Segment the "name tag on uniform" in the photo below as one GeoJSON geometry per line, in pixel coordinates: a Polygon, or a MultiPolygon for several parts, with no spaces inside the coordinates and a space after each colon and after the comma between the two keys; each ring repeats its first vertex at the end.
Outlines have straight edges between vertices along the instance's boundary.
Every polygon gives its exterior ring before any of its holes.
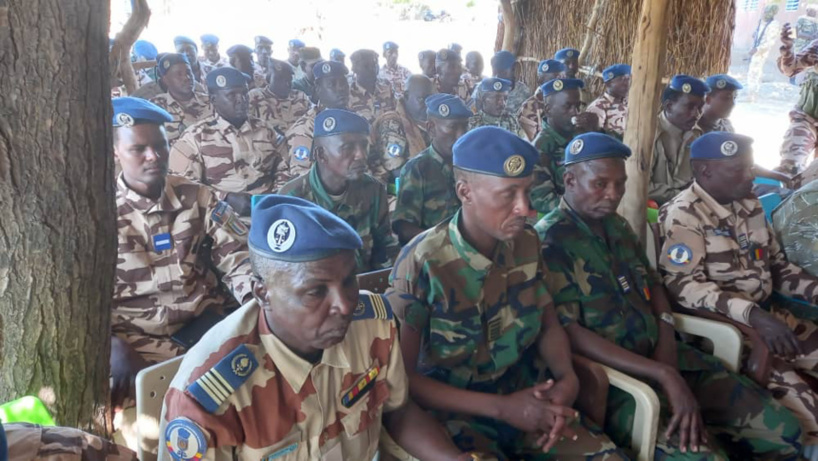
{"type": "Polygon", "coordinates": [[[171,233],[164,233],[162,234],[158,234],[153,236],[153,244],[155,252],[160,252],[166,250],[171,249],[172,245],[171,240],[171,233]]]}
{"type": "Polygon", "coordinates": [[[730,237],[731,235],[730,231],[726,229],[716,228],[712,230],[712,231],[715,236],[730,237]]]}
{"type": "Polygon", "coordinates": [[[749,240],[746,234],[742,234],[738,236],[738,242],[742,250],[745,250],[749,248],[749,240]]]}
{"type": "Polygon", "coordinates": [[[261,458],[261,461],[272,461],[276,459],[280,458],[297,450],[298,444],[297,442],[290,445],[275,452],[265,456],[261,458]]]}
{"type": "Polygon", "coordinates": [[[626,294],[630,292],[631,288],[629,284],[628,280],[626,276],[618,276],[617,279],[624,294],[625,293],[626,294]]]}

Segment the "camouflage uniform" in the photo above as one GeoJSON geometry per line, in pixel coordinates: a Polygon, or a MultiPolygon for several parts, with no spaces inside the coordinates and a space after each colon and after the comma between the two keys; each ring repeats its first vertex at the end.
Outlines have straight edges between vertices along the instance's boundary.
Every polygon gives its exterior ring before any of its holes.
{"type": "Polygon", "coordinates": [[[628,103],[627,99],[617,103],[613,97],[607,93],[603,93],[602,95],[587,106],[586,112],[593,113],[599,118],[600,126],[605,133],[614,136],[621,140],[623,138],[627,123],[628,113],[628,103]]]}
{"type": "Polygon", "coordinates": [[[255,89],[263,88],[268,87],[267,74],[260,64],[256,64],[253,75],[253,85],[250,86],[250,90],[255,89]]]}
{"type": "Polygon", "coordinates": [[[777,239],[785,253],[788,261],[795,264],[814,276],[818,276],[818,234],[818,216],[815,212],[818,207],[818,181],[814,181],[799,189],[774,210],[772,217],[773,225],[777,239]]]}
{"type": "Polygon", "coordinates": [[[751,57],[747,77],[749,94],[753,95],[757,95],[760,89],[764,66],[767,60],[770,51],[779,39],[781,27],[777,20],[772,20],[769,24],[765,25],[760,24],[755,33],[754,39],[756,50],[755,54],[751,57]]]}
{"type": "MultiPolygon", "coordinates": [[[[64,427],[45,427],[38,425],[26,423],[6,423],[0,425],[0,432],[5,431],[5,435],[8,445],[8,461],[137,461],[136,453],[112,442],[74,428],[64,427]]],[[[0,458],[5,459],[6,452],[0,451],[0,458]]],[[[4,434],[0,434],[1,440],[4,434]]]]}
{"type": "Polygon", "coordinates": [[[796,37],[794,44],[795,50],[801,50],[815,39],[818,38],[818,19],[806,15],[798,18],[798,19],[795,25],[796,37]]]}
{"type": "Polygon", "coordinates": [[[222,200],[228,193],[268,194],[274,192],[290,179],[288,158],[283,154],[283,137],[279,135],[264,122],[250,116],[240,128],[235,127],[216,113],[187,129],[184,135],[176,142],[171,150],[169,164],[169,171],[213,188],[222,200]]]}
{"type": "Polygon", "coordinates": [[[396,223],[403,221],[413,224],[423,229],[428,229],[453,215],[460,208],[460,202],[455,193],[455,184],[453,167],[450,159],[445,161],[435,150],[431,144],[427,149],[407,162],[402,169],[400,175],[400,186],[395,210],[392,215],[393,228],[396,223]]]}
{"type": "Polygon", "coordinates": [[[725,119],[718,119],[711,130],[706,131],[697,123],[694,127],[692,131],[696,138],[704,134],[711,132],[724,132],[735,133],[735,129],[729,119],[723,118],[725,119]]]}
{"type": "Polygon", "coordinates": [[[366,119],[370,124],[374,123],[378,116],[385,112],[395,110],[396,102],[392,87],[388,81],[380,78],[377,81],[374,94],[371,93],[362,86],[358,84],[354,75],[349,75],[348,79],[350,87],[349,104],[349,110],[357,114],[366,119]]]}
{"type": "Polygon", "coordinates": [[[303,77],[293,79],[292,86],[293,89],[303,92],[312,102],[316,91],[315,83],[307,79],[306,76],[301,76],[303,77]]]}
{"type": "MultiPolygon", "coordinates": [[[[518,114],[520,111],[523,105],[533,94],[529,87],[524,83],[520,81],[516,81],[514,87],[508,94],[506,106],[506,111],[510,114],[518,114]]],[[[471,95],[471,101],[475,102],[479,100],[481,91],[479,85],[473,88],[471,95]]]]}
{"type": "Polygon", "coordinates": [[[126,341],[149,362],[163,361],[185,352],[183,348],[170,340],[171,335],[208,309],[220,311],[224,308],[235,307],[250,295],[250,268],[246,244],[247,230],[227,204],[219,201],[209,189],[176,176],[167,176],[162,197],[156,202],[129,189],[120,174],[116,193],[118,240],[118,255],[111,321],[113,333],[126,341]],[[222,281],[232,290],[233,297],[221,289],[219,281],[210,264],[223,274],[222,281]],[[206,249],[212,240],[212,249],[206,249]]]}
{"type": "Polygon", "coordinates": [[[769,311],[793,329],[807,354],[788,364],[783,361],[775,361],[769,387],[775,396],[802,421],[805,445],[815,445],[818,441],[818,399],[795,370],[807,372],[818,376],[818,329],[813,322],[798,319],[783,305],[771,302],[772,290],[776,289],[787,295],[804,299],[814,304],[818,301],[818,279],[787,261],[776,240],[759,201],[755,198],[733,202],[729,205],[722,205],[695,183],[661,208],[659,220],[663,225],[662,233],[665,237],[659,265],[664,275],[664,282],[673,298],[683,307],[717,312],[748,325],[750,309],[759,307],[769,311]]]}
{"type": "Polygon", "coordinates": [[[176,100],[168,93],[163,93],[149,100],[166,111],[173,117],[173,121],[165,124],[165,128],[168,140],[171,145],[182,135],[186,128],[207,117],[213,115],[213,110],[210,104],[208,95],[195,93],[192,99],[184,103],[176,100]]]}
{"type": "Polygon", "coordinates": [[[423,122],[415,122],[407,112],[403,101],[399,99],[396,111],[387,112],[377,119],[372,128],[374,139],[370,150],[369,167],[375,177],[384,182],[387,186],[394,184],[394,180],[407,160],[413,158],[428,147],[431,142],[423,122]]]}
{"type": "MultiPolygon", "coordinates": [[[[658,323],[650,302],[650,288],[661,283],[661,277],[650,266],[637,238],[624,218],[614,214],[602,219],[607,240],[600,239],[563,199],[558,207],[535,226],[543,242],[542,256],[545,263],[545,279],[548,291],[553,294],[560,321],[565,325],[575,322],[618,346],[644,357],[652,357],[658,341],[658,323]]],[[[669,441],[664,435],[671,416],[671,409],[665,396],[660,392],[662,406],[661,425],[657,433],[656,460],[726,459],[725,449],[736,459],[794,459],[799,451],[800,428],[796,418],[749,378],[729,372],[716,358],[706,355],[683,342],[676,341],[679,370],[700,403],[701,413],[710,435],[710,444],[702,447],[698,453],[681,453],[678,449],[678,438],[669,441]]],[[[609,392],[605,431],[618,446],[628,446],[634,416],[635,402],[629,395],[612,386],[609,392]]]]}
{"type": "Polygon", "coordinates": [[[535,181],[530,195],[531,201],[531,206],[540,213],[547,213],[554,209],[558,206],[560,198],[564,193],[563,174],[565,170],[564,164],[565,148],[573,137],[566,138],[549,125],[547,121],[543,120],[542,129],[533,142],[534,145],[540,153],[540,163],[534,167],[535,181]]]}
{"type": "MultiPolygon", "coordinates": [[[[461,98],[466,105],[470,106],[472,102],[471,96],[472,92],[465,83],[461,80],[455,88],[452,94],[461,98]]],[[[439,77],[440,76],[436,76],[433,80],[434,87],[437,93],[446,93],[441,89],[439,77]]]]}
{"type": "MultiPolygon", "coordinates": [[[[528,227],[512,241],[499,243],[493,259],[485,258],[465,240],[458,227],[460,216],[460,212],[415,238],[401,253],[392,274],[392,288],[386,293],[401,323],[417,331],[421,337],[419,367],[424,375],[453,387],[479,392],[504,395],[529,387],[545,379],[550,372],[534,363],[538,356],[537,344],[545,310],[553,308],[551,299],[542,280],[542,261],[537,250],[539,241],[533,229],[528,227]]],[[[626,459],[601,431],[588,422],[576,425],[578,440],[561,442],[546,455],[533,445],[529,436],[501,421],[435,410],[434,415],[444,424],[458,447],[465,451],[477,451],[482,459],[508,460],[523,457],[528,460],[561,459],[603,460],[626,459]]]]}
{"type": "MultiPolygon", "coordinates": [[[[391,313],[380,298],[370,300],[370,295],[361,292],[361,299],[343,341],[325,350],[319,363],[312,364],[299,357],[271,332],[262,310],[253,300],[223,321],[186,354],[165,398],[160,430],[162,448],[166,443],[166,429],[172,421],[187,420],[202,430],[208,449],[201,454],[200,461],[226,460],[255,461],[261,459],[310,461],[327,460],[372,460],[377,449],[383,414],[403,407],[408,401],[407,380],[397,336],[397,329],[391,313]],[[373,379],[351,402],[345,397],[365,379],[373,379]],[[220,392],[211,397],[200,390],[215,383],[220,392]],[[235,383],[225,390],[224,381],[235,383]]],[[[168,449],[159,452],[159,461],[172,460],[168,449]]]]}
{"type": "Polygon", "coordinates": [[[791,77],[805,70],[810,73],[801,86],[799,100],[794,109],[790,113],[790,125],[784,136],[784,141],[781,148],[781,157],[783,162],[793,163],[798,172],[803,170],[810,162],[813,157],[818,139],[818,76],[816,72],[818,64],[818,39],[796,54],[791,47],[780,46],[780,56],[777,62],[780,71],[786,75],[791,77]]]}
{"type": "Polygon", "coordinates": [[[658,117],[657,129],[654,142],[654,149],[650,171],[649,198],[661,204],[669,201],[684,189],[689,186],[693,179],[692,169],[690,163],[690,145],[698,136],[693,130],[684,132],[669,121],[662,111],[658,117]]]}
{"type": "Polygon", "coordinates": [[[324,109],[321,105],[314,104],[308,111],[293,124],[285,134],[290,168],[290,174],[294,178],[308,173],[312,164],[311,152],[313,140],[315,117],[324,109]]]}
{"type": "Polygon", "coordinates": [[[405,86],[407,79],[413,74],[405,67],[398,65],[393,69],[389,68],[387,64],[383,64],[378,77],[389,82],[393,91],[395,99],[399,100],[403,95],[405,91],[405,86]]]}
{"type": "Polygon", "coordinates": [[[265,86],[264,88],[258,88],[254,89],[249,92],[249,106],[251,115],[264,121],[279,133],[283,134],[301,117],[308,111],[311,105],[308,97],[303,92],[292,89],[287,98],[283,99],[278,97],[265,86]]]}
{"type": "Polygon", "coordinates": [[[476,77],[467,71],[461,75],[460,82],[466,85],[466,86],[470,95],[474,90],[485,77],[482,76],[476,77]]]}
{"type": "MultiPolygon", "coordinates": [[[[150,100],[161,94],[166,92],[159,83],[154,81],[146,84],[137,89],[131,96],[147,100],[150,100]]],[[[207,89],[201,82],[194,82],[194,93],[201,94],[209,94],[207,89]]]]}
{"type": "Polygon", "coordinates": [[[211,71],[222,67],[226,67],[230,65],[228,60],[222,56],[216,63],[211,62],[210,60],[205,57],[199,57],[199,62],[203,78],[206,77],[211,71]]]}
{"type": "Polygon", "coordinates": [[[538,87],[534,94],[523,103],[518,114],[518,120],[521,127],[530,141],[533,141],[539,133],[542,127],[543,119],[544,103],[541,90],[538,87]]]}
{"type": "Polygon", "coordinates": [[[341,197],[333,197],[325,190],[320,178],[317,167],[313,165],[308,174],[295,179],[282,187],[280,194],[299,197],[312,202],[331,212],[346,222],[357,231],[363,242],[363,248],[356,253],[357,271],[362,273],[391,267],[400,247],[396,238],[390,228],[386,190],[383,184],[371,176],[366,174],[358,181],[348,183],[347,189],[341,197]]]}
{"type": "Polygon", "coordinates": [[[525,132],[522,129],[516,117],[512,115],[508,112],[504,112],[501,116],[497,117],[486,114],[485,112],[481,110],[474,116],[469,119],[469,130],[483,126],[497,126],[513,133],[524,139],[527,139],[525,132]]]}

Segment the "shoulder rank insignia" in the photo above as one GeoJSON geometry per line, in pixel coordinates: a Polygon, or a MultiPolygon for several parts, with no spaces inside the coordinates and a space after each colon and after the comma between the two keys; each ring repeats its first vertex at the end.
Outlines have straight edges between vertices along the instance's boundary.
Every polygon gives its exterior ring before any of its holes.
{"type": "Polygon", "coordinates": [[[376,379],[380,372],[380,368],[377,366],[373,366],[362,375],[346,393],[342,396],[342,403],[345,408],[350,408],[364,396],[374,385],[376,379]]]}
{"type": "Polygon", "coordinates": [[[361,293],[359,297],[359,301],[353,313],[353,320],[363,320],[372,319],[389,320],[393,318],[393,312],[387,300],[383,295],[375,294],[367,294],[361,293]]]}
{"type": "Polygon", "coordinates": [[[258,367],[258,363],[253,354],[246,345],[242,344],[221,360],[216,365],[187,387],[187,392],[206,410],[210,413],[214,413],[235,391],[239,387],[244,384],[258,367]]]}

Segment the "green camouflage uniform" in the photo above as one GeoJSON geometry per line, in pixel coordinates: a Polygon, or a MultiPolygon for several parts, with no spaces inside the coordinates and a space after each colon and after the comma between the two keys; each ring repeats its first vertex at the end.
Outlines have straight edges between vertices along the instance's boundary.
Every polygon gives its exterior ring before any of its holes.
{"type": "Polygon", "coordinates": [[[519,122],[516,117],[511,115],[507,112],[505,112],[499,117],[490,115],[481,110],[474,116],[470,118],[469,125],[469,130],[483,126],[496,126],[502,128],[515,134],[527,140],[525,132],[522,129],[519,122]]]}
{"type": "MultiPolygon", "coordinates": [[[[658,324],[650,303],[650,286],[661,283],[661,278],[650,266],[637,238],[626,221],[618,215],[608,216],[603,222],[608,242],[595,235],[588,226],[564,201],[535,226],[543,241],[543,258],[546,262],[545,279],[549,292],[554,294],[554,299],[561,322],[566,325],[575,322],[623,348],[646,357],[652,357],[658,338],[658,324]]],[[[665,427],[670,418],[670,407],[664,395],[660,394],[663,409],[657,439],[655,459],[691,460],[708,459],[727,459],[725,451],[730,454],[730,459],[795,459],[800,449],[800,427],[797,419],[750,379],[730,372],[715,358],[677,341],[678,367],[699,402],[703,418],[710,434],[710,445],[697,453],[681,453],[678,449],[678,435],[671,441],[664,437],[665,427]]],[[[629,395],[611,386],[609,393],[605,432],[620,446],[627,446],[634,416],[635,402],[629,395]]]]}
{"type": "Polygon", "coordinates": [[[564,163],[564,150],[573,137],[565,138],[543,119],[542,129],[536,137],[533,142],[540,154],[540,163],[534,167],[535,181],[530,196],[532,207],[540,213],[547,213],[558,207],[560,197],[564,194],[563,174],[565,170],[564,163]]]}
{"type": "MultiPolygon", "coordinates": [[[[533,229],[528,227],[512,241],[499,243],[493,259],[487,259],[465,241],[458,228],[461,212],[414,239],[400,254],[392,274],[392,287],[387,294],[395,313],[402,323],[419,332],[422,339],[419,361],[420,372],[453,387],[492,394],[507,394],[532,386],[549,376],[544,367],[535,365],[538,340],[545,310],[551,308],[551,299],[542,280],[542,261],[537,250],[539,241],[533,229]]],[[[603,433],[588,422],[576,426],[578,440],[561,442],[547,454],[542,454],[525,434],[500,421],[436,410],[435,416],[445,424],[454,441],[463,451],[478,451],[482,459],[577,459],[612,460],[625,458],[603,433]]]]}
{"type": "Polygon", "coordinates": [[[399,181],[400,187],[396,207],[392,217],[393,224],[404,220],[423,229],[428,229],[454,214],[461,205],[454,189],[455,184],[453,168],[451,161],[445,161],[430,144],[427,149],[408,161],[401,170],[399,181]]]}
{"type": "Polygon", "coordinates": [[[325,189],[320,179],[317,168],[314,164],[308,173],[297,178],[284,185],[279,193],[283,195],[296,196],[314,203],[331,212],[346,222],[357,231],[363,242],[363,247],[356,252],[357,272],[362,273],[391,267],[400,248],[397,239],[390,229],[385,186],[379,181],[367,174],[357,181],[348,183],[347,189],[340,198],[331,196],[325,189]]]}

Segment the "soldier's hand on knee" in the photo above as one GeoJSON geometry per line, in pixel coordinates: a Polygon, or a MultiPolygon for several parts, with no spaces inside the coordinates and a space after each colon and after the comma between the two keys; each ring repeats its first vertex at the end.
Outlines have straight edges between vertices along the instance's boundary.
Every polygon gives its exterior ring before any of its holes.
{"type": "Polygon", "coordinates": [[[537,398],[535,394],[539,392],[545,392],[553,386],[553,380],[504,396],[505,400],[499,419],[524,432],[531,433],[551,433],[559,418],[565,418],[565,423],[561,427],[569,424],[578,417],[577,411],[569,407],[555,404],[537,398]]]}
{"type": "Polygon", "coordinates": [[[542,452],[546,453],[554,447],[556,443],[565,438],[576,440],[577,436],[575,431],[570,427],[568,421],[563,417],[558,417],[550,432],[546,432],[541,435],[536,442],[536,446],[541,447],[542,452]]]}
{"type": "Polygon", "coordinates": [[[791,328],[785,323],[759,307],[753,307],[750,312],[749,321],[750,325],[760,334],[767,346],[773,354],[786,359],[791,360],[804,353],[803,352],[801,345],[791,328]]]}
{"type": "MultiPolygon", "coordinates": [[[[579,382],[576,374],[570,374],[572,375],[563,377],[547,390],[536,388],[534,394],[538,399],[548,401],[554,404],[566,406],[573,406],[579,392],[579,382]]],[[[553,380],[548,380],[545,384],[553,380]]]]}
{"type": "Polygon", "coordinates": [[[700,444],[707,443],[707,437],[697,400],[680,374],[674,370],[670,370],[662,383],[664,389],[673,410],[673,415],[664,435],[669,439],[678,432],[680,450],[686,453],[688,448],[694,452],[698,452],[700,444]]]}

